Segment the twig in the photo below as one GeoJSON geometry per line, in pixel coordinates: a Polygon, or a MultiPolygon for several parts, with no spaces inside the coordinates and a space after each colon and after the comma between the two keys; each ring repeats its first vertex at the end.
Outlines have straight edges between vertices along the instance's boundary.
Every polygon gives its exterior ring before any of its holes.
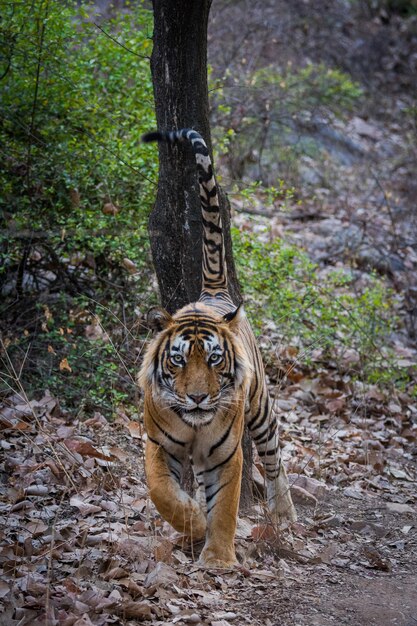
{"type": "Polygon", "coordinates": [[[138,53],[126,47],[126,46],[116,39],[106,31],[98,24],[95,22],[93,22],[94,26],[99,29],[102,33],[112,41],[130,53],[140,58],[150,60],[149,56],[138,53]]]}

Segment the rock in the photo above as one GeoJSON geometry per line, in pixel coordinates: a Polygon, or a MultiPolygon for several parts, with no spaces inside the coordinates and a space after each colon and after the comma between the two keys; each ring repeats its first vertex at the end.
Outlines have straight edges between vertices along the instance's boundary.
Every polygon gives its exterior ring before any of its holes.
{"type": "Polygon", "coordinates": [[[293,484],[290,488],[292,499],[294,504],[298,504],[308,506],[317,506],[318,502],[317,498],[301,487],[293,484]]]}
{"type": "Polygon", "coordinates": [[[323,499],[327,491],[327,487],[325,483],[315,479],[303,475],[293,474],[289,474],[288,477],[290,486],[293,487],[293,486],[298,487],[307,492],[313,496],[317,499],[323,499]]]}
{"type": "Polygon", "coordinates": [[[216,611],[214,614],[215,619],[220,620],[233,620],[237,618],[239,616],[235,613],[230,611],[216,611]]]}
{"type": "Polygon", "coordinates": [[[387,509],[392,512],[404,514],[405,513],[413,513],[415,512],[413,508],[410,505],[406,504],[391,502],[387,502],[386,505],[387,509]]]}
{"type": "Polygon", "coordinates": [[[143,583],[145,588],[148,588],[154,586],[167,586],[178,581],[178,576],[172,567],[160,561],[153,570],[147,574],[143,583]]]}
{"type": "Polygon", "coordinates": [[[370,123],[359,117],[355,116],[351,120],[348,126],[348,130],[357,134],[357,135],[377,141],[382,138],[382,132],[377,127],[370,123]]]}
{"type": "Polygon", "coordinates": [[[314,185],[316,186],[322,184],[323,178],[317,170],[318,166],[314,161],[314,160],[307,156],[303,156],[300,160],[298,168],[299,174],[302,181],[308,185],[314,185]]]}
{"type": "Polygon", "coordinates": [[[245,539],[251,536],[252,529],[254,525],[247,520],[238,517],[236,533],[236,537],[241,539],[245,539]]]}
{"type": "Polygon", "coordinates": [[[343,490],[343,494],[348,497],[358,500],[359,500],[363,499],[364,495],[364,494],[363,490],[359,487],[354,485],[353,486],[347,487],[343,490]]]}

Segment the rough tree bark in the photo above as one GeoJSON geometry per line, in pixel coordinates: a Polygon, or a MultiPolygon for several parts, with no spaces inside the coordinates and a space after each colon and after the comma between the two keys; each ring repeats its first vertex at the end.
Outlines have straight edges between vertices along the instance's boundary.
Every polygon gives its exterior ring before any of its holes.
{"type": "MultiPolygon", "coordinates": [[[[151,62],[158,130],[166,130],[192,127],[199,131],[205,139],[211,152],[207,74],[207,24],[211,0],[153,0],[154,20],[154,45],[151,62]]],[[[156,203],[150,217],[149,224],[152,252],[161,294],[162,304],[171,312],[188,303],[198,299],[201,285],[201,222],[195,163],[191,151],[160,144],[160,171],[156,203]]],[[[230,209],[225,195],[221,193],[221,209],[226,241],[226,250],[231,297],[238,303],[241,299],[231,251],[230,230],[230,209]]]]}
{"type": "MultiPolygon", "coordinates": [[[[151,66],[158,130],[193,128],[202,134],[211,152],[207,74],[207,26],[211,0],[153,0],[154,24],[153,48],[151,66]]],[[[153,260],[160,290],[162,304],[170,313],[199,298],[201,286],[202,233],[200,206],[194,156],[182,146],[173,147],[161,142],[159,146],[159,176],[157,198],[149,220],[149,231],[153,260]]],[[[238,304],[242,300],[233,262],[230,232],[230,205],[224,193],[220,192],[220,205],[224,231],[229,288],[232,299],[238,304]]],[[[242,487],[242,502],[250,498],[250,481],[244,479],[242,487]]],[[[251,458],[251,447],[246,443],[245,456],[251,458]]]]}

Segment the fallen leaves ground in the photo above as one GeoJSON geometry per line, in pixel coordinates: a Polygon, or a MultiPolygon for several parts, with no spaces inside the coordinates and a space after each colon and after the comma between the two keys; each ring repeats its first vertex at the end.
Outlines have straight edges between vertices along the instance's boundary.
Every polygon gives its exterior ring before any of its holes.
{"type": "MultiPolygon", "coordinates": [[[[240,624],[279,625],[376,624],[411,625],[417,614],[415,563],[417,559],[416,470],[416,406],[407,396],[391,398],[372,387],[361,386],[343,394],[343,402],[335,402],[335,379],[305,377],[281,391],[276,402],[283,426],[282,439],[299,520],[289,528],[277,530],[268,521],[260,502],[238,520],[237,551],[241,565],[232,571],[201,569],[195,562],[200,546],[190,547],[156,513],[147,495],[142,462],[142,429],[140,423],[120,411],[111,425],[98,412],[89,420],[61,412],[58,401],[47,392],[38,402],[16,394],[5,399],[0,410],[0,424],[3,431],[1,468],[0,593],[1,603],[0,624],[78,626],[148,622],[155,624],[203,624],[221,626],[240,624]]],[[[254,482],[262,491],[262,478],[258,469],[254,469],[254,482]]]]}

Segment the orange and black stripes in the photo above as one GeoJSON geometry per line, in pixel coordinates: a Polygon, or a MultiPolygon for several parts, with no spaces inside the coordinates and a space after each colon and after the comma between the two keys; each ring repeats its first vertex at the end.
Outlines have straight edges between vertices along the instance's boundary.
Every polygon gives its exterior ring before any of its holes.
{"type": "Polygon", "coordinates": [[[228,292],[223,233],[218,198],[218,191],[207,146],[201,136],[194,130],[149,133],[143,137],[145,141],[164,141],[170,144],[189,143],[194,153],[198,177],[203,231],[202,290],[198,301],[186,306],[172,316],[162,309],[152,309],[147,319],[158,333],[148,347],[140,373],[140,381],[145,391],[144,421],[148,439],[146,447],[146,471],[152,500],[162,516],[178,530],[194,537],[201,537],[207,528],[206,541],[200,560],[204,565],[229,566],[235,562],[233,541],[236,527],[242,469],[242,454],[241,441],[244,423],[248,427],[265,470],[268,505],[273,515],[293,520],[297,517],[292,503],[284,467],[281,462],[277,423],[268,391],[261,357],[254,335],[241,307],[236,307],[228,292]],[[182,468],[187,457],[191,457],[199,488],[198,499],[191,499],[180,487],[182,468]]]}
{"type": "Polygon", "coordinates": [[[212,295],[219,291],[227,290],[227,275],[222,226],[218,196],[218,192],[208,148],[204,140],[197,131],[189,129],[183,129],[178,131],[160,132],[151,132],[143,136],[144,142],[163,141],[172,144],[187,142],[191,145],[195,157],[198,176],[203,228],[203,265],[202,269],[203,289],[212,295]]]}

